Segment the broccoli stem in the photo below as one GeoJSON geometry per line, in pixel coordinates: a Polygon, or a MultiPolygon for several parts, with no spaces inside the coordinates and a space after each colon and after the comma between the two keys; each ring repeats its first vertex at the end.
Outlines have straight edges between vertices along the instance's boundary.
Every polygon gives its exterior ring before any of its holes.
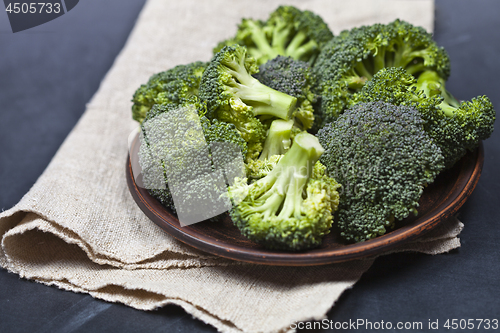
{"type": "Polygon", "coordinates": [[[412,58],[411,59],[407,57],[407,55],[410,51],[409,47],[407,47],[405,43],[401,41],[400,42],[393,45],[394,51],[394,55],[393,59],[392,66],[397,67],[405,67],[409,62],[412,58]]]}
{"type": "Polygon", "coordinates": [[[291,56],[295,59],[301,59],[311,53],[318,49],[318,45],[315,40],[310,40],[304,44],[304,42],[307,38],[307,34],[302,31],[298,31],[293,38],[287,47],[285,53],[287,56],[291,56]]]}
{"type": "Polygon", "coordinates": [[[262,115],[270,115],[282,119],[289,120],[295,108],[297,102],[297,98],[280,92],[262,84],[255,78],[249,74],[245,66],[245,57],[233,58],[224,62],[227,72],[235,79],[231,79],[226,82],[226,90],[242,101],[253,108],[253,114],[257,116],[262,115]]]}
{"type": "Polygon", "coordinates": [[[355,70],[358,75],[362,77],[364,77],[368,80],[372,78],[372,73],[369,72],[365,66],[363,62],[357,62],[355,66],[355,70]]]}
{"type": "Polygon", "coordinates": [[[291,216],[300,217],[303,198],[302,196],[315,164],[324,151],[317,138],[311,134],[303,132],[296,136],[290,149],[280,160],[269,174],[257,181],[252,185],[261,190],[257,193],[265,193],[257,198],[256,202],[263,204],[259,205],[255,205],[251,210],[255,212],[265,213],[267,218],[274,214],[282,207],[278,217],[282,218],[291,216]]]}
{"type": "Polygon", "coordinates": [[[269,60],[267,54],[266,54],[259,49],[255,48],[249,48],[248,50],[247,48],[248,55],[249,55],[255,59],[265,59],[265,61],[269,60]]]}
{"type": "Polygon", "coordinates": [[[453,117],[454,116],[457,109],[456,107],[452,106],[445,101],[443,100],[444,101],[440,103],[439,106],[445,115],[449,117],[453,117]]]}
{"type": "Polygon", "coordinates": [[[272,59],[279,55],[285,55],[285,46],[287,43],[290,35],[292,31],[288,24],[286,22],[278,21],[274,29],[273,30],[272,41],[271,45],[274,52],[269,58],[272,59]]]}
{"type": "Polygon", "coordinates": [[[287,55],[289,55],[296,58],[297,59],[303,59],[310,54],[314,52],[318,49],[318,44],[313,40],[311,40],[304,44],[302,46],[295,50],[296,51],[287,55]]]}
{"type": "Polygon", "coordinates": [[[445,88],[443,92],[444,102],[445,102],[449,104],[451,106],[456,108],[460,107],[461,103],[448,91],[445,88]]]}
{"type": "Polygon", "coordinates": [[[385,57],[386,51],[385,47],[379,47],[377,50],[377,51],[373,58],[374,69],[373,73],[377,73],[380,70],[386,67],[385,61],[385,57]]]}
{"type": "Polygon", "coordinates": [[[257,201],[264,204],[258,205],[249,209],[249,212],[254,212],[263,213],[263,217],[266,219],[271,216],[276,214],[283,200],[284,194],[282,193],[269,191],[262,197],[257,201]]]}
{"type": "Polygon", "coordinates": [[[374,71],[374,64],[372,60],[373,59],[366,58],[368,59],[363,59],[362,62],[367,72],[368,71],[372,76],[375,72],[374,71]]]}
{"type": "Polygon", "coordinates": [[[394,52],[385,52],[385,59],[386,67],[394,67],[394,62],[395,56],[394,52]]]}
{"type": "Polygon", "coordinates": [[[253,107],[253,114],[257,116],[264,115],[270,115],[282,119],[289,120],[295,108],[297,100],[296,98],[286,94],[277,91],[262,84],[254,78],[253,81],[247,85],[237,83],[235,88],[229,88],[235,96],[241,99],[245,104],[253,107]]]}
{"type": "Polygon", "coordinates": [[[424,49],[420,50],[415,50],[411,52],[408,53],[405,60],[406,63],[402,64],[405,66],[411,62],[416,61],[420,58],[425,65],[426,61],[426,57],[427,59],[429,56],[428,51],[427,49],[424,49]]]}
{"type": "Polygon", "coordinates": [[[426,67],[423,62],[418,62],[420,63],[413,64],[406,67],[405,69],[408,73],[413,75],[416,76],[420,72],[425,71],[426,67]]]}
{"type": "Polygon", "coordinates": [[[309,176],[300,173],[296,171],[292,174],[291,180],[288,187],[283,207],[278,215],[279,218],[286,218],[292,216],[300,220],[301,214],[301,210],[303,199],[302,193],[304,192],[308,182],[309,176]]]}
{"type": "Polygon", "coordinates": [[[282,119],[289,120],[295,108],[297,100],[295,97],[280,92],[262,84],[248,73],[243,63],[227,63],[227,72],[231,74],[236,80],[232,80],[228,83],[227,90],[240,99],[246,104],[253,107],[253,111],[254,115],[270,115],[282,119]]]}
{"type": "Polygon", "coordinates": [[[450,117],[454,116],[456,111],[460,104],[445,88],[445,80],[441,77],[434,71],[424,71],[419,77],[416,84],[417,88],[423,91],[427,97],[432,97],[438,95],[443,97],[443,101],[438,105],[446,116],[450,117]]]}
{"type": "Polygon", "coordinates": [[[270,60],[278,55],[269,43],[267,38],[262,28],[257,25],[253,20],[246,20],[245,23],[249,28],[251,32],[251,37],[252,41],[256,44],[257,48],[261,50],[263,54],[268,54],[270,60]]]}
{"type": "Polygon", "coordinates": [[[425,50],[412,51],[407,48],[404,51],[396,53],[399,55],[397,63],[395,62],[394,66],[404,67],[410,74],[414,75],[419,72],[424,71],[427,67],[425,59],[427,55],[427,51],[425,50]]]}
{"type": "Polygon", "coordinates": [[[446,116],[450,117],[455,116],[456,112],[460,106],[460,102],[457,101],[455,97],[450,94],[443,86],[442,96],[444,97],[443,101],[439,104],[439,106],[446,116]]]}
{"type": "Polygon", "coordinates": [[[275,155],[283,155],[290,148],[291,142],[290,138],[291,134],[291,130],[293,126],[294,122],[293,120],[286,121],[277,119],[272,122],[261,154],[259,160],[267,159],[275,155]]]}
{"type": "Polygon", "coordinates": [[[307,37],[307,36],[304,32],[300,31],[295,34],[295,35],[288,45],[286,49],[286,54],[290,54],[292,53],[299,48],[307,37]]]}
{"type": "Polygon", "coordinates": [[[420,74],[417,80],[416,84],[417,88],[423,91],[427,97],[432,97],[438,95],[442,95],[444,88],[444,81],[436,72],[427,70],[420,74]]]}
{"type": "Polygon", "coordinates": [[[426,49],[422,50],[412,51],[406,44],[402,43],[396,45],[398,46],[393,53],[393,57],[387,67],[403,67],[409,74],[415,75],[420,72],[424,71],[426,69],[425,60],[427,53],[426,49]],[[418,61],[419,58],[424,61],[418,61]]]}

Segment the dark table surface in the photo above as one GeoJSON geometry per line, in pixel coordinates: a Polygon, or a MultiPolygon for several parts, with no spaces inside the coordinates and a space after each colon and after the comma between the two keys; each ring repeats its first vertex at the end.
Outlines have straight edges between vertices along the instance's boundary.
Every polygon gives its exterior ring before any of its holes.
{"type": "MultiPolygon", "coordinates": [[[[8,209],[15,205],[38,178],[85,109],[85,105],[96,91],[102,78],[123,46],[143,4],[142,0],[127,1],[119,0],[85,0],[71,11],[55,20],[35,28],[14,34],[10,29],[6,14],[0,14],[0,209],[8,209]]],[[[446,320],[475,320],[476,328],[480,319],[500,319],[500,225],[498,209],[500,202],[500,175],[498,168],[500,157],[500,129],[484,143],[485,159],[483,173],[475,191],[460,211],[459,218],[466,224],[461,236],[462,247],[447,254],[435,256],[409,253],[389,255],[379,258],[352,289],[345,292],[328,314],[329,319],[340,323],[362,319],[373,322],[412,323],[421,321],[426,332],[429,322],[439,320],[440,332],[446,320]]],[[[153,312],[139,311],[120,304],[113,304],[94,299],[86,294],[77,294],[25,280],[0,268],[0,332],[215,332],[214,328],[194,319],[179,307],[169,306],[153,312]]],[[[469,99],[477,95],[488,94],[495,106],[500,107],[500,36],[500,0],[436,0],[435,40],[446,48],[451,58],[452,68],[448,89],[461,99],[469,99]]],[[[485,330],[481,329],[455,331],[500,331],[492,328],[485,330]]]]}

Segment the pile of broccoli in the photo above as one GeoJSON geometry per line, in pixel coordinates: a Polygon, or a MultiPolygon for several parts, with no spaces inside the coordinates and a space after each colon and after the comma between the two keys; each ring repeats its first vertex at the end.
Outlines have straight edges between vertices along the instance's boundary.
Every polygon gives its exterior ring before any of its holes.
{"type": "MultiPolygon", "coordinates": [[[[144,170],[151,167],[149,133],[162,132],[162,123],[150,121],[183,108],[193,108],[192,117],[178,131],[192,131],[196,127],[201,132],[189,134],[186,140],[202,148],[206,170],[196,169],[194,174],[218,171],[222,164],[227,165],[239,159],[243,164],[241,173],[225,173],[224,197],[230,201],[229,216],[245,237],[269,249],[299,251],[321,246],[323,238],[335,223],[346,242],[366,241],[386,233],[411,214],[418,214],[419,200],[426,186],[491,135],[496,115],[488,96],[479,96],[468,101],[459,101],[445,88],[450,72],[450,60],[445,50],[437,45],[430,34],[422,28],[400,20],[385,24],[374,24],[343,31],[334,36],[320,16],[291,6],[280,6],[264,21],[246,18],[238,26],[235,34],[216,45],[212,60],[181,65],[154,75],[133,96],[132,117],[142,125],[142,143],[139,158],[142,163],[145,183],[151,184],[150,193],[175,213],[175,205],[168,183],[166,158],[156,163],[156,173],[149,175],[144,170]]],[[[174,157],[176,165],[186,165],[196,150],[187,149],[174,157]]],[[[200,184],[191,198],[204,197],[206,184],[200,184]]]]}

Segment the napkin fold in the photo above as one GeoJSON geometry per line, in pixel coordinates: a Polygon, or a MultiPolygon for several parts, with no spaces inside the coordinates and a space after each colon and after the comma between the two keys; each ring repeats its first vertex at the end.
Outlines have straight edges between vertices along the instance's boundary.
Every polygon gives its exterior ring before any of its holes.
{"type": "MultiPolygon", "coordinates": [[[[127,43],[87,107],[86,111],[35,184],[16,206],[0,214],[0,266],[25,278],[71,291],[88,293],[97,298],[112,302],[120,302],[141,310],[150,310],[169,304],[177,304],[196,317],[224,332],[287,332],[293,322],[323,319],[344,290],[353,286],[373,262],[373,258],[315,267],[280,267],[255,265],[225,259],[201,252],[183,244],[164,232],[147,218],[137,206],[129,193],[125,178],[125,164],[128,152],[127,137],[138,125],[131,120],[130,100],[136,88],[153,74],[179,64],[210,59],[212,47],[219,41],[232,35],[242,17],[264,18],[282,2],[273,0],[247,2],[226,0],[204,1],[187,0],[177,1],[148,0],[127,43]]],[[[349,27],[401,18],[432,31],[434,1],[369,0],[339,1],[325,0],[293,1],[286,3],[321,14],[335,34],[349,27]]],[[[444,253],[460,246],[458,236],[464,225],[455,218],[451,218],[423,237],[393,251],[415,251],[432,254],[444,253]]]]}

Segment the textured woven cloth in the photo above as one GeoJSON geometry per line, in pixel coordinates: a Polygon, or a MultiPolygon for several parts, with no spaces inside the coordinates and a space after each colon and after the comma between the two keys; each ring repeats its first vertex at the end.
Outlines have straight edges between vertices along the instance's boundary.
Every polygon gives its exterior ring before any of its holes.
{"type": "MultiPolygon", "coordinates": [[[[132,199],[125,180],[125,162],[128,152],[127,137],[137,125],[131,120],[130,101],[133,91],[153,74],[178,64],[210,59],[212,47],[219,41],[231,35],[242,17],[264,18],[281,3],[273,0],[244,2],[228,0],[204,1],[187,0],[181,1],[150,0],[146,4],[126,45],[103,81],[99,90],[88,105],[86,111],[37,182],[15,207],[0,214],[0,266],[23,277],[71,291],[88,293],[99,299],[123,303],[138,309],[149,310],[168,304],[178,304],[191,314],[225,332],[287,332],[292,322],[323,318],[344,290],[351,287],[370,266],[373,259],[324,266],[296,268],[251,265],[215,257],[186,246],[162,231],[143,214],[132,199]]],[[[310,9],[322,15],[335,33],[345,28],[376,22],[388,22],[396,18],[402,18],[432,31],[434,5],[432,1],[359,1],[310,0],[286,2],[303,9],[310,9]]],[[[460,246],[458,236],[463,226],[457,219],[451,219],[417,241],[406,245],[397,251],[417,251],[432,254],[443,253],[460,246]]]]}

